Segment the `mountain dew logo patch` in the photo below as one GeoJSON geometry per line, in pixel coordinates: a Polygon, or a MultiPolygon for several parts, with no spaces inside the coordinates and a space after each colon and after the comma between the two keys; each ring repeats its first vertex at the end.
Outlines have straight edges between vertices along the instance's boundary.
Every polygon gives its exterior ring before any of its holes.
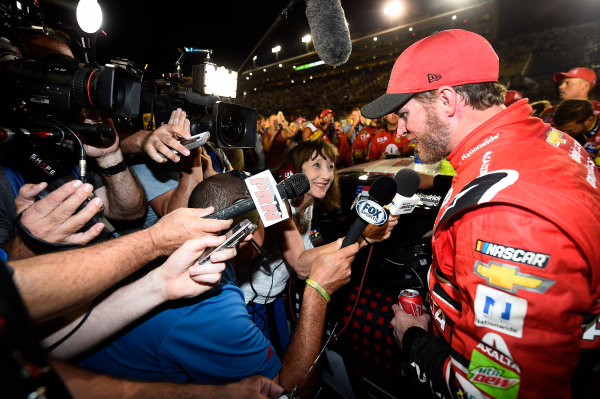
{"type": "Polygon", "coordinates": [[[477,388],[493,397],[500,397],[508,399],[513,399],[517,398],[518,394],[520,379],[520,375],[514,371],[497,363],[474,348],[468,370],[468,378],[477,388]]]}

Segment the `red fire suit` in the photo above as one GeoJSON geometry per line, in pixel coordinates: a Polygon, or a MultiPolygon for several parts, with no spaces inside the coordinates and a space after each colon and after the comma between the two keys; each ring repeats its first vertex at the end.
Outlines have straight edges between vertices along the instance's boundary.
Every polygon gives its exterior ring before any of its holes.
{"type": "Polygon", "coordinates": [[[359,131],[355,138],[351,148],[353,163],[356,164],[367,161],[368,157],[369,149],[371,144],[371,140],[373,136],[378,129],[374,127],[368,126],[359,131]]]}
{"type": "Polygon", "coordinates": [[[421,380],[428,379],[433,389],[442,396],[468,398],[569,397],[571,379],[580,356],[580,347],[600,348],[600,244],[600,174],[582,146],[570,137],[538,119],[529,117],[532,110],[525,100],[521,100],[480,125],[456,146],[448,158],[457,173],[438,214],[433,233],[433,261],[428,278],[434,336],[417,327],[408,328],[402,343],[421,380]]]}

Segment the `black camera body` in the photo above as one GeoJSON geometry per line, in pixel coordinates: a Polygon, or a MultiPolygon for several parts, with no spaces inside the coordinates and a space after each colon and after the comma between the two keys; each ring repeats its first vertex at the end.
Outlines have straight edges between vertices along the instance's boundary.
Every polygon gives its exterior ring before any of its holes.
{"type": "Polygon", "coordinates": [[[186,111],[190,124],[191,135],[195,135],[206,131],[210,132],[212,143],[219,148],[254,148],[256,141],[256,110],[251,108],[223,101],[217,96],[202,95],[193,91],[191,87],[183,89],[179,87],[188,83],[183,78],[169,74],[166,79],[160,79],[153,82],[153,87],[144,88],[141,101],[141,112],[144,122],[144,127],[148,129],[159,126],[161,122],[167,122],[173,110],[180,108],[186,111]]]}
{"type": "Polygon", "coordinates": [[[0,65],[0,80],[6,91],[4,101],[16,100],[12,107],[25,105],[31,111],[44,113],[49,112],[61,115],[78,115],[82,107],[88,107],[112,116],[138,117],[141,92],[141,82],[135,74],[117,65],[109,64],[103,67],[88,65],[81,65],[69,56],[54,55],[49,58],[39,61],[27,59],[16,59],[0,65]]]}

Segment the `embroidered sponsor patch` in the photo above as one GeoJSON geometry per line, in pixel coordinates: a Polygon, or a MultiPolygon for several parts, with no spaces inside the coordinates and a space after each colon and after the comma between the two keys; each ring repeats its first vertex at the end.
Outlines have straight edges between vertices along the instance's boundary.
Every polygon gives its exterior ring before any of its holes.
{"type": "Polygon", "coordinates": [[[473,272],[486,280],[487,284],[504,290],[512,293],[516,293],[518,289],[523,289],[529,291],[540,293],[546,292],[556,281],[520,272],[520,268],[516,266],[498,263],[492,261],[486,264],[476,260],[473,268],[473,272]]]}
{"type": "Polygon", "coordinates": [[[502,365],[498,363],[476,349],[472,352],[471,360],[468,370],[468,378],[477,388],[493,397],[499,397],[512,399],[517,397],[519,388],[520,376],[516,371],[502,365]]]}
{"type": "Polygon", "coordinates": [[[526,250],[514,247],[506,246],[481,240],[477,240],[476,244],[475,251],[490,256],[497,258],[541,268],[545,268],[550,259],[550,255],[526,250]]]}
{"type": "Polygon", "coordinates": [[[482,285],[478,285],[474,302],[475,324],[477,326],[486,327],[502,333],[520,338],[522,337],[523,326],[528,304],[527,300],[513,296],[501,291],[482,285]]]}
{"type": "Polygon", "coordinates": [[[546,133],[547,137],[546,142],[556,147],[558,147],[562,144],[566,144],[566,139],[564,139],[563,133],[553,128],[552,128],[546,133]]]}

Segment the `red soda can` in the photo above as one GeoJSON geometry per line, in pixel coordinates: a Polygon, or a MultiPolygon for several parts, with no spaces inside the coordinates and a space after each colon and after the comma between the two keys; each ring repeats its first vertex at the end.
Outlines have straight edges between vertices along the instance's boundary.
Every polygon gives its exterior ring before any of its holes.
{"type": "Polygon", "coordinates": [[[416,317],[417,317],[423,314],[422,307],[423,303],[420,295],[418,291],[413,289],[404,289],[400,291],[398,298],[398,303],[406,313],[408,313],[416,317]]]}

